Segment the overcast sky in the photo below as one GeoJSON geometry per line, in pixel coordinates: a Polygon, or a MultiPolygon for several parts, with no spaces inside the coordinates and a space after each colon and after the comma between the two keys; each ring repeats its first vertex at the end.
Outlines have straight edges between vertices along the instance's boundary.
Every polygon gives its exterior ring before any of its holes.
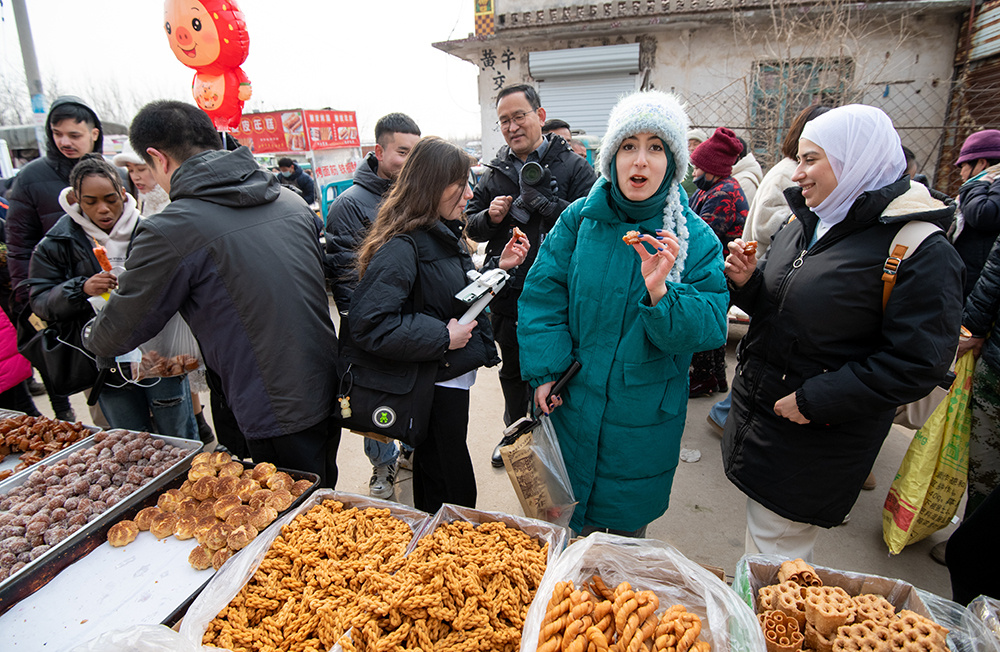
{"type": "MultiPolygon", "coordinates": [[[[357,111],[362,142],[372,141],[375,120],[391,111],[404,111],[417,121],[425,135],[477,138],[480,130],[476,67],[431,47],[433,42],[466,37],[473,29],[473,0],[287,0],[237,0],[246,18],[251,43],[249,57],[242,67],[252,81],[253,95],[243,112],[289,108],[331,108],[357,111]]],[[[193,101],[189,92],[194,71],[182,65],[171,53],[163,27],[163,2],[159,0],[28,0],[27,6],[42,79],[56,79],[62,92],[73,92],[76,84],[90,89],[111,78],[127,83],[142,97],[167,97],[193,101]]],[[[0,75],[21,74],[23,67],[12,8],[9,1],[0,6],[0,75]]]]}

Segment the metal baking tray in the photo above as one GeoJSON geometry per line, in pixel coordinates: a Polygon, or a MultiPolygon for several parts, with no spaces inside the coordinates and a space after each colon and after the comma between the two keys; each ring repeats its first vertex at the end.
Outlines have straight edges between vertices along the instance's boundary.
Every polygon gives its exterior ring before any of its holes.
{"type": "MultiPolygon", "coordinates": [[[[12,452],[5,457],[0,463],[0,471],[8,470],[13,470],[19,463],[22,452],[12,452]]],[[[0,409],[0,420],[14,417],[25,416],[25,413],[8,410],[4,410],[0,409]]],[[[52,455],[63,452],[69,448],[74,447],[89,440],[93,443],[91,438],[86,437],[72,444],[68,447],[54,453],[52,455]]],[[[87,429],[94,433],[99,432],[101,428],[84,424],[87,429]]],[[[17,472],[6,480],[12,479],[16,475],[32,468],[31,466],[17,472]]],[[[43,459],[44,462],[51,458],[51,455],[43,459]]]]}
{"type": "MultiPolygon", "coordinates": [[[[189,469],[192,458],[203,448],[203,442],[153,434],[153,438],[160,439],[171,445],[187,450],[188,454],[144,486],[140,487],[126,498],[106,510],[97,518],[78,530],[12,575],[0,582],[0,614],[47,583],[64,568],[97,547],[105,538],[110,527],[120,519],[121,515],[154,494],[158,494],[163,488],[189,469]]],[[[0,496],[28,481],[29,473],[21,472],[0,483],[0,496]]],[[[75,444],[44,459],[42,463],[49,465],[59,462],[81,448],[75,444]]],[[[38,467],[30,467],[24,471],[33,471],[38,467]]]]}

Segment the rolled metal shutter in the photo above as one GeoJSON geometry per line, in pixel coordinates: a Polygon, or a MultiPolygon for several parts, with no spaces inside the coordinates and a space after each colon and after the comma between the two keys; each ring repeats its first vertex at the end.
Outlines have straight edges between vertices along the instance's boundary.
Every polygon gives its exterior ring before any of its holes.
{"type": "Polygon", "coordinates": [[[588,134],[600,137],[605,133],[610,110],[621,97],[637,90],[639,82],[639,43],[609,46],[577,48],[529,53],[529,68],[532,77],[538,81],[538,90],[548,118],[559,118],[569,123],[572,129],[582,129],[588,134]]]}

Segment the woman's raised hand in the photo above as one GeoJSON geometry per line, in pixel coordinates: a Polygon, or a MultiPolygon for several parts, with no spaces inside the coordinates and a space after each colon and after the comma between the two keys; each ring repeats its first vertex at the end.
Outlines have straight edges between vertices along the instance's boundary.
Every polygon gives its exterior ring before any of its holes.
{"type": "Polygon", "coordinates": [[[118,284],[116,276],[109,272],[102,272],[92,276],[85,281],[83,288],[84,293],[90,296],[98,296],[113,289],[117,288],[118,284]]]}
{"type": "Polygon", "coordinates": [[[463,348],[470,340],[474,329],[478,323],[474,320],[467,324],[460,324],[457,319],[453,318],[446,324],[450,339],[449,350],[453,350],[463,348]]]}
{"type": "Polygon", "coordinates": [[[503,270],[509,270],[523,263],[531,246],[527,238],[519,229],[515,229],[510,241],[506,244],[500,257],[498,267],[503,270]]]}
{"type": "Polygon", "coordinates": [[[646,234],[639,235],[639,242],[632,245],[642,260],[641,271],[650,299],[651,306],[655,306],[666,293],[666,279],[674,264],[680,247],[679,242],[674,234],[667,231],[657,230],[657,237],[646,234]],[[654,253],[650,254],[642,242],[647,243],[653,247],[654,253]]]}
{"type": "Polygon", "coordinates": [[[724,272],[735,287],[739,288],[743,287],[749,279],[756,268],[757,262],[755,253],[744,253],[747,243],[741,239],[737,239],[729,243],[728,247],[730,252],[725,261],[724,272]]]}

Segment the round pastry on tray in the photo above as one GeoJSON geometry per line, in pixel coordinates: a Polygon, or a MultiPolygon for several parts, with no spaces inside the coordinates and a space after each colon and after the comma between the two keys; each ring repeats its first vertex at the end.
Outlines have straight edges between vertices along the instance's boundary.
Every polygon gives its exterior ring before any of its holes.
{"type": "Polygon", "coordinates": [[[311,481],[306,479],[302,479],[295,482],[290,489],[291,494],[295,497],[297,497],[301,495],[311,487],[312,483],[311,481]]]}
{"type": "Polygon", "coordinates": [[[266,483],[267,478],[274,474],[276,471],[275,465],[265,462],[261,462],[256,465],[252,471],[251,474],[252,479],[262,483],[266,483]]]}
{"type": "Polygon", "coordinates": [[[214,508],[215,517],[221,520],[225,520],[234,509],[241,506],[242,502],[236,494],[231,494],[222,497],[215,501],[214,508]]]}
{"type": "Polygon", "coordinates": [[[223,477],[230,476],[238,478],[241,477],[245,470],[244,465],[237,461],[231,461],[218,468],[218,477],[223,477]]]}
{"type": "Polygon", "coordinates": [[[216,479],[216,482],[213,488],[213,496],[218,499],[224,496],[236,494],[236,491],[239,481],[236,477],[230,476],[221,476],[216,479]]]}
{"type": "Polygon", "coordinates": [[[187,540],[193,538],[198,523],[198,519],[192,515],[190,516],[184,516],[177,518],[177,521],[174,532],[174,536],[179,540],[187,540]]]}
{"type": "Polygon", "coordinates": [[[208,550],[202,545],[197,545],[191,552],[188,559],[190,564],[197,570],[206,570],[212,566],[212,552],[208,550]]]}
{"type": "Polygon", "coordinates": [[[228,559],[232,557],[232,551],[226,548],[221,548],[214,553],[212,559],[212,565],[215,570],[219,570],[228,559]]]}
{"type": "Polygon", "coordinates": [[[114,547],[119,547],[124,546],[134,541],[139,532],[139,528],[134,521],[124,520],[110,527],[107,537],[109,544],[114,547]]]}
{"type": "Polygon", "coordinates": [[[149,531],[153,518],[164,512],[157,506],[151,506],[143,509],[138,512],[134,519],[134,521],[140,531],[149,531]]]}
{"type": "Polygon", "coordinates": [[[152,519],[150,526],[150,532],[159,539],[165,538],[174,534],[177,523],[177,518],[174,514],[163,512],[152,519]]]}
{"type": "Polygon", "coordinates": [[[290,489],[294,482],[294,481],[286,472],[276,472],[267,478],[267,488],[273,490],[286,489],[290,489]]]}

